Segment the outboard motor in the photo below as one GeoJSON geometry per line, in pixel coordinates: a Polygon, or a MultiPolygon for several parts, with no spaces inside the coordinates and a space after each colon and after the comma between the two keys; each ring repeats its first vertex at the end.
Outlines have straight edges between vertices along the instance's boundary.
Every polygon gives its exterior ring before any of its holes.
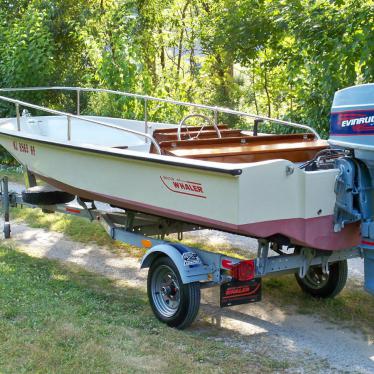
{"type": "Polygon", "coordinates": [[[336,166],[340,171],[335,184],[336,201],[335,210],[335,223],[334,230],[338,232],[347,224],[354,222],[361,221],[361,246],[363,250],[365,271],[365,289],[374,295],[374,84],[365,84],[344,89],[335,93],[331,116],[329,144],[345,151],[346,156],[336,160],[336,166]]]}

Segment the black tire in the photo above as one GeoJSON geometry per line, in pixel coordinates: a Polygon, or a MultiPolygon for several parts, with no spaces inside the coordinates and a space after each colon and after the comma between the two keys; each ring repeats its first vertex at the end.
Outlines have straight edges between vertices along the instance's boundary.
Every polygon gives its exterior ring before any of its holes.
{"type": "Polygon", "coordinates": [[[149,301],[154,314],[160,321],[167,324],[168,326],[180,329],[184,329],[191,325],[197,316],[200,305],[200,284],[197,282],[187,284],[183,284],[178,270],[173,261],[167,255],[154,260],[149,269],[147,283],[147,289],[149,301]],[[170,273],[171,277],[169,278],[170,282],[169,286],[173,286],[174,294],[169,296],[163,291],[161,291],[161,285],[167,283],[160,283],[159,277],[163,275],[160,272],[170,273]],[[164,298],[169,298],[169,302],[174,297],[175,299],[171,301],[175,306],[173,310],[164,298]],[[179,302],[175,301],[178,295],[179,302]]]}
{"type": "Polygon", "coordinates": [[[11,235],[10,223],[8,222],[7,221],[4,225],[4,230],[3,228],[4,235],[4,239],[9,239],[11,235]]]}
{"type": "Polygon", "coordinates": [[[329,274],[323,274],[320,266],[311,267],[304,278],[300,278],[297,272],[295,275],[297,282],[302,290],[306,293],[316,298],[332,298],[338,295],[342,290],[346,284],[348,273],[348,269],[347,260],[343,260],[329,265],[329,274]]]}
{"type": "Polygon", "coordinates": [[[37,186],[26,189],[22,193],[22,200],[26,203],[37,205],[47,205],[62,204],[70,202],[74,200],[75,196],[69,193],[55,189],[54,187],[48,186],[37,186]]]}

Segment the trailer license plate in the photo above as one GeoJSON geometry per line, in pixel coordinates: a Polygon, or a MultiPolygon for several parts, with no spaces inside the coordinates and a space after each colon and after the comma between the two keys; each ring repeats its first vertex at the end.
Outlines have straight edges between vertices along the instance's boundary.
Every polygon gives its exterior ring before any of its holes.
{"type": "Polygon", "coordinates": [[[224,307],[250,303],[261,301],[261,278],[255,278],[249,281],[234,281],[227,283],[221,285],[220,296],[220,306],[224,307]]]}

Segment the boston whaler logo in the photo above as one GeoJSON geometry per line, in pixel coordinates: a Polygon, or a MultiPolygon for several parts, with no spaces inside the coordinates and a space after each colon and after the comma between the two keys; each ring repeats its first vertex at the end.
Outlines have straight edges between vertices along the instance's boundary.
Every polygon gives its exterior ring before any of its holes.
{"type": "Polygon", "coordinates": [[[189,181],[182,180],[178,178],[174,178],[169,176],[160,176],[161,181],[167,189],[173,192],[191,196],[202,198],[206,198],[204,190],[202,184],[200,183],[189,181]]]}

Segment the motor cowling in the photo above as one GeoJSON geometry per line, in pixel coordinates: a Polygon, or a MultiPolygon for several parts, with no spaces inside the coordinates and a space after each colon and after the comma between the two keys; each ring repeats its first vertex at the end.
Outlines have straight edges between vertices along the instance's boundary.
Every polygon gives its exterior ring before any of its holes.
{"type": "Polygon", "coordinates": [[[364,254],[365,268],[365,289],[374,295],[374,83],[350,87],[336,92],[333,102],[331,114],[329,142],[331,146],[345,150],[347,156],[336,161],[336,167],[339,171],[335,187],[336,199],[335,212],[335,231],[340,231],[345,224],[361,221],[361,245],[364,254]]]}
{"type": "Polygon", "coordinates": [[[374,84],[365,84],[346,88],[335,93],[331,113],[329,142],[333,145],[340,146],[344,148],[356,150],[365,150],[374,151],[374,138],[370,137],[374,135],[374,84]]]}

